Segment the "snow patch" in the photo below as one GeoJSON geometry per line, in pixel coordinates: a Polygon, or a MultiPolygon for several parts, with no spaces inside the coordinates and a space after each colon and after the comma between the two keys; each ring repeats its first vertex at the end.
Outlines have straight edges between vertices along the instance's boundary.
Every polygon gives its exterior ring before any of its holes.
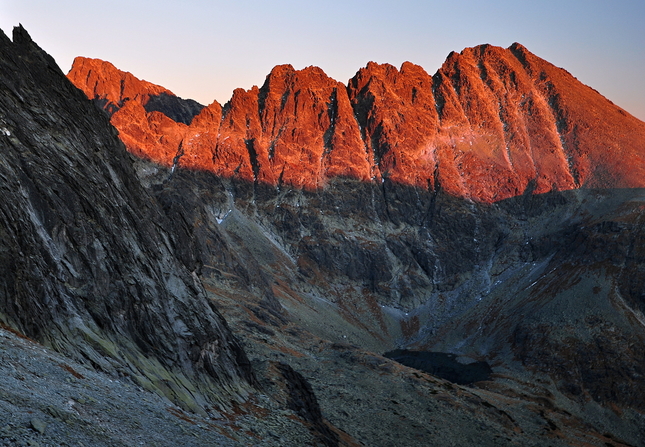
{"type": "Polygon", "coordinates": [[[224,216],[220,218],[216,218],[217,223],[221,225],[224,220],[229,216],[232,210],[230,208],[227,213],[224,216]]]}

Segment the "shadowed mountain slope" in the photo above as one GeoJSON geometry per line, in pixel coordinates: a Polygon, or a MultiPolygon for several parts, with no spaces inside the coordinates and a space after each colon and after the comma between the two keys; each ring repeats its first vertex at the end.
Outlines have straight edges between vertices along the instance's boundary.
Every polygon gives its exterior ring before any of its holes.
{"type": "Polygon", "coordinates": [[[13,42],[0,33],[1,71],[0,81],[0,116],[2,157],[0,167],[0,321],[34,339],[107,372],[133,378],[135,382],[196,410],[211,402],[228,404],[228,400],[247,393],[254,380],[246,356],[215,307],[205,301],[202,283],[178,260],[164,214],[137,180],[130,157],[103,115],[68,81],[52,59],[37,46],[22,27],[14,29],[13,42]]]}

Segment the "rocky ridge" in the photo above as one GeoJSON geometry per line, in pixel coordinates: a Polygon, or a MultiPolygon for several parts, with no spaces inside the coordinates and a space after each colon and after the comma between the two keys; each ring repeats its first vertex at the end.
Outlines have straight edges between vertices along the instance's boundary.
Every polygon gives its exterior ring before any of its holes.
{"type": "MultiPolygon", "coordinates": [[[[482,177],[476,167],[453,181],[436,170],[432,182],[413,186],[372,169],[369,179],[340,175],[311,186],[293,174],[300,164],[280,171],[291,183],[268,181],[261,168],[269,153],[251,151],[258,163],[244,162],[244,149],[236,152],[239,169],[212,174],[212,169],[176,170],[171,182],[165,182],[164,169],[140,163],[139,172],[169,213],[192,221],[194,231],[185,241],[201,247],[194,258],[213,298],[235,325],[254,361],[287,354],[290,363],[307,372],[324,409],[334,424],[379,446],[379,432],[341,409],[365,390],[353,386],[344,399],[326,391],[330,382],[318,378],[327,371],[316,361],[338,362],[291,338],[294,323],[321,339],[379,352],[402,347],[446,352],[466,362],[487,361],[493,368],[492,380],[475,384],[495,395],[518,398],[542,416],[546,408],[580,419],[547,423],[555,437],[569,443],[584,442],[570,430],[579,423],[616,437],[638,445],[643,430],[641,402],[643,359],[634,349],[644,338],[638,286],[628,286],[641,264],[627,252],[636,242],[624,238],[631,233],[638,240],[638,223],[642,190],[621,190],[614,187],[640,184],[632,176],[642,168],[642,125],[560,69],[538,59],[518,45],[511,48],[529,78],[538,69],[543,82],[568,83],[550,99],[553,84],[537,82],[525,105],[530,113],[513,115],[526,125],[524,132],[506,133],[528,157],[538,153],[526,187],[502,191],[520,177],[507,170],[499,177],[482,177]],[[610,163],[601,162],[602,144],[610,147],[615,138],[622,142],[610,163]],[[601,240],[612,255],[600,255],[589,240],[601,240]],[[599,106],[612,107],[601,124],[593,111],[599,106]],[[464,185],[478,185],[485,196],[473,197],[464,185]],[[564,104],[553,122],[555,104],[564,104]],[[592,140],[590,122],[598,132],[592,140]],[[511,197],[499,201],[498,191],[511,197]],[[590,186],[614,189],[593,190],[590,186]]],[[[285,77],[293,87],[303,81],[288,67],[276,67],[262,88],[235,92],[232,100],[222,109],[222,126],[242,134],[262,128],[264,115],[275,121],[278,96],[287,105],[291,94],[270,96],[270,87],[285,77]],[[262,103],[262,114],[246,113],[262,103]]],[[[451,56],[435,79],[466,82],[461,91],[468,91],[470,106],[457,97],[435,110],[437,121],[454,122],[454,133],[472,132],[478,108],[486,106],[486,90],[469,76],[475,55],[502,49],[483,47],[451,56]]],[[[377,73],[361,87],[370,102],[382,101],[380,107],[366,107],[360,131],[371,132],[372,148],[383,143],[379,167],[391,160],[392,171],[405,159],[405,151],[396,156],[384,142],[394,142],[407,121],[391,118],[368,127],[379,110],[389,110],[381,80],[389,71],[371,63],[366,69],[377,73]]],[[[419,404],[409,404],[406,423],[388,425],[394,438],[419,446],[423,441],[406,438],[406,433],[423,433],[412,416],[419,404]]],[[[313,161],[326,132],[318,124],[310,129],[284,127],[294,136],[306,135],[319,143],[305,148],[313,161]]],[[[303,70],[318,81],[301,90],[297,98],[320,98],[320,91],[329,92],[318,69],[303,70]]],[[[379,395],[383,382],[359,381],[374,396],[379,395]]],[[[325,119],[316,99],[300,116],[319,110],[315,117],[325,119]]],[[[389,411],[404,411],[399,407],[378,414],[379,424],[390,424],[389,411]]],[[[322,172],[321,163],[305,168],[310,179],[322,172]]],[[[501,128],[474,128],[488,138],[501,128]]],[[[275,149],[296,143],[276,138],[275,149]]],[[[401,84],[392,73],[401,73],[390,66],[391,85],[401,84]]],[[[451,139],[448,149],[459,151],[459,140],[451,139]]],[[[482,154],[474,151],[464,158],[470,163],[482,154]]],[[[419,74],[410,63],[401,72],[419,74]]],[[[405,150],[409,133],[396,144],[405,150]]],[[[359,367],[350,361],[344,366],[355,372],[359,367]]],[[[406,164],[406,173],[423,171],[406,164]]],[[[523,153],[514,155],[518,167],[523,153]]],[[[228,148],[217,156],[230,156],[228,148]]]]}
{"type": "Polygon", "coordinates": [[[237,89],[224,107],[215,102],[196,115],[195,122],[187,126],[161,113],[144,110],[151,92],[169,92],[114,69],[110,63],[78,58],[67,77],[112,114],[112,120],[130,151],[167,166],[179,163],[182,167],[208,170],[216,174],[274,186],[282,185],[314,189],[324,187],[332,178],[341,177],[376,182],[386,181],[431,190],[442,189],[452,195],[489,203],[529,192],[536,193],[585,187],[643,187],[642,141],[645,137],[645,125],[566,72],[532,54],[519,43],[506,49],[484,45],[451,54],[433,77],[420,67],[406,61],[399,69],[387,64],[368,63],[345,85],[328,77],[321,69],[312,66],[299,71],[288,65],[274,67],[261,88],[237,89]],[[119,96],[114,92],[122,82],[126,87],[140,82],[141,93],[130,92],[119,96]],[[616,160],[630,158],[629,167],[616,160]]]}
{"type": "Polygon", "coordinates": [[[106,372],[128,377],[147,389],[153,390],[197,412],[210,405],[228,405],[230,401],[245,397],[255,380],[246,356],[215,307],[204,300],[205,291],[197,278],[178,260],[163,212],[137,180],[130,158],[105,117],[64,76],[51,57],[41,50],[22,27],[14,28],[13,41],[0,33],[2,76],[0,80],[0,124],[2,131],[0,242],[0,321],[33,339],[106,372]]]}

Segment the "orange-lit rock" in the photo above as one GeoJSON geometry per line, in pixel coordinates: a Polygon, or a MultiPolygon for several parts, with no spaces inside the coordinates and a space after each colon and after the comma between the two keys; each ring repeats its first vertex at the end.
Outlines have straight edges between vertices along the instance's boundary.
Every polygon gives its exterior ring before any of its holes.
{"type": "Polygon", "coordinates": [[[364,141],[377,165],[377,176],[387,178],[394,182],[412,185],[424,188],[434,188],[434,173],[436,168],[435,153],[438,122],[432,91],[432,78],[420,67],[410,63],[404,63],[400,71],[388,64],[381,65],[371,62],[349,81],[349,93],[358,122],[362,129],[364,141]]]}
{"type": "Polygon", "coordinates": [[[222,107],[216,100],[213,103],[206,107],[197,115],[186,129],[183,138],[181,150],[181,157],[178,161],[180,166],[186,168],[212,171],[216,170],[213,158],[213,149],[217,145],[222,113],[222,107]]]}
{"type": "Polygon", "coordinates": [[[221,115],[221,107],[215,103],[203,111],[203,117],[197,125],[194,132],[188,132],[187,124],[202,107],[196,102],[179,98],[167,89],[137,78],[130,73],[119,70],[110,63],[97,59],[77,57],[68,76],[71,81],[110,115],[112,124],[119,130],[120,137],[130,152],[138,156],[149,159],[169,167],[181,159],[183,166],[198,169],[212,169],[212,158],[211,153],[205,154],[203,146],[208,145],[207,140],[214,123],[218,123],[221,115]],[[198,132],[205,136],[204,142],[198,145],[190,144],[198,132]],[[189,137],[185,148],[183,143],[185,137],[189,137]],[[209,130],[203,130],[206,122],[209,130]],[[217,118],[211,118],[214,112],[217,118]]]}
{"type": "MultiPolygon", "coordinates": [[[[514,196],[522,193],[530,186],[537,193],[557,189],[572,189],[575,184],[546,100],[537,90],[533,83],[511,51],[486,45],[464,50],[461,54],[452,53],[435,76],[437,100],[441,121],[441,132],[448,144],[444,150],[452,155],[460,180],[461,186],[468,196],[478,200],[489,202],[514,196]]],[[[440,172],[442,184],[450,182],[450,177],[440,172]]]]}
{"type": "Polygon", "coordinates": [[[88,98],[96,100],[108,113],[113,114],[129,100],[136,100],[144,105],[150,96],[159,95],[163,93],[174,95],[170,91],[160,86],[138,79],[130,73],[119,70],[111,63],[97,59],[78,57],[74,60],[73,66],[67,76],[75,85],[85,93],[88,98]]]}
{"type": "Polygon", "coordinates": [[[314,189],[324,187],[329,178],[340,176],[367,181],[384,181],[430,189],[440,188],[453,195],[489,203],[529,192],[538,193],[582,187],[645,187],[645,125],[569,74],[515,44],[507,49],[484,45],[451,54],[433,77],[420,67],[407,62],[399,69],[387,64],[370,63],[351,79],[347,86],[332,79],[316,66],[298,70],[289,65],[276,66],[261,87],[237,91],[223,108],[215,102],[196,115],[196,108],[166,90],[120,71],[107,62],[78,57],[68,78],[113,115],[112,121],[131,152],[168,165],[178,156],[180,167],[209,170],[223,176],[270,184],[314,189]]]}
{"type": "Polygon", "coordinates": [[[550,109],[552,122],[556,129],[577,185],[584,187],[643,187],[645,183],[645,124],[609,101],[595,90],[583,84],[566,71],[556,67],[546,61],[535,56],[519,44],[515,44],[508,49],[521,63],[540,95],[544,98],[550,109]]]}
{"type": "Polygon", "coordinates": [[[328,147],[323,160],[323,167],[328,178],[339,176],[352,178],[367,181],[380,177],[375,165],[373,154],[364,142],[361,135],[346,88],[342,83],[338,83],[332,94],[332,102],[330,110],[332,123],[328,131],[328,147]]]}
{"type": "Polygon", "coordinates": [[[174,158],[183,139],[187,125],[176,122],[159,112],[148,113],[138,101],[127,101],[123,107],[118,110],[112,115],[111,122],[119,131],[119,136],[130,152],[140,157],[149,159],[166,166],[172,166],[174,158]]]}
{"type": "Polygon", "coordinates": [[[261,88],[255,87],[247,91],[238,88],[224,109],[218,144],[214,153],[215,171],[222,175],[235,175],[241,178],[275,185],[284,184],[307,188],[323,187],[327,178],[334,176],[346,176],[368,181],[372,175],[372,164],[363,144],[344,85],[330,78],[319,68],[309,67],[303,70],[295,70],[289,65],[274,67],[261,88]]]}
{"type": "Polygon", "coordinates": [[[267,150],[258,144],[261,136],[261,126],[259,122],[258,101],[258,90],[256,86],[250,90],[236,89],[231,99],[224,107],[220,129],[220,136],[214,153],[215,173],[229,177],[235,176],[248,181],[261,180],[271,184],[275,184],[269,165],[267,150]],[[251,154],[253,154],[254,160],[253,164],[251,154]]]}

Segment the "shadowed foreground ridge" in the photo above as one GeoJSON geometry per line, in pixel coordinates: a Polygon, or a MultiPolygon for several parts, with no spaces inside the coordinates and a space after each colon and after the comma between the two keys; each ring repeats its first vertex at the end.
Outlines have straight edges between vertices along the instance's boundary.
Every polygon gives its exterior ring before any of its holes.
{"type": "Polygon", "coordinates": [[[34,339],[104,371],[132,378],[135,382],[197,411],[202,405],[224,403],[246,393],[253,378],[246,356],[215,308],[205,300],[202,284],[176,257],[165,218],[154,201],[137,181],[128,154],[103,115],[68,81],[52,59],[36,45],[22,27],[14,29],[13,42],[2,33],[0,39],[2,74],[0,78],[0,117],[2,157],[0,171],[0,321],[34,339]]]}
{"type": "Polygon", "coordinates": [[[172,107],[149,110],[151,98],[176,98],[170,92],[115,69],[110,63],[78,57],[67,77],[108,111],[129,151],[165,165],[207,170],[222,176],[274,185],[283,185],[314,189],[324,187],[332,177],[343,177],[379,183],[384,180],[431,190],[441,189],[454,196],[490,203],[529,192],[537,193],[578,188],[645,187],[645,161],[644,157],[645,125],[566,72],[541,59],[517,43],[507,49],[484,45],[451,54],[433,77],[409,61],[399,69],[387,64],[368,63],[345,85],[328,77],[321,69],[312,66],[299,71],[288,65],[276,66],[261,88],[237,89],[224,107],[215,102],[200,111],[194,108],[194,121],[171,119],[176,114],[172,107]]]}

